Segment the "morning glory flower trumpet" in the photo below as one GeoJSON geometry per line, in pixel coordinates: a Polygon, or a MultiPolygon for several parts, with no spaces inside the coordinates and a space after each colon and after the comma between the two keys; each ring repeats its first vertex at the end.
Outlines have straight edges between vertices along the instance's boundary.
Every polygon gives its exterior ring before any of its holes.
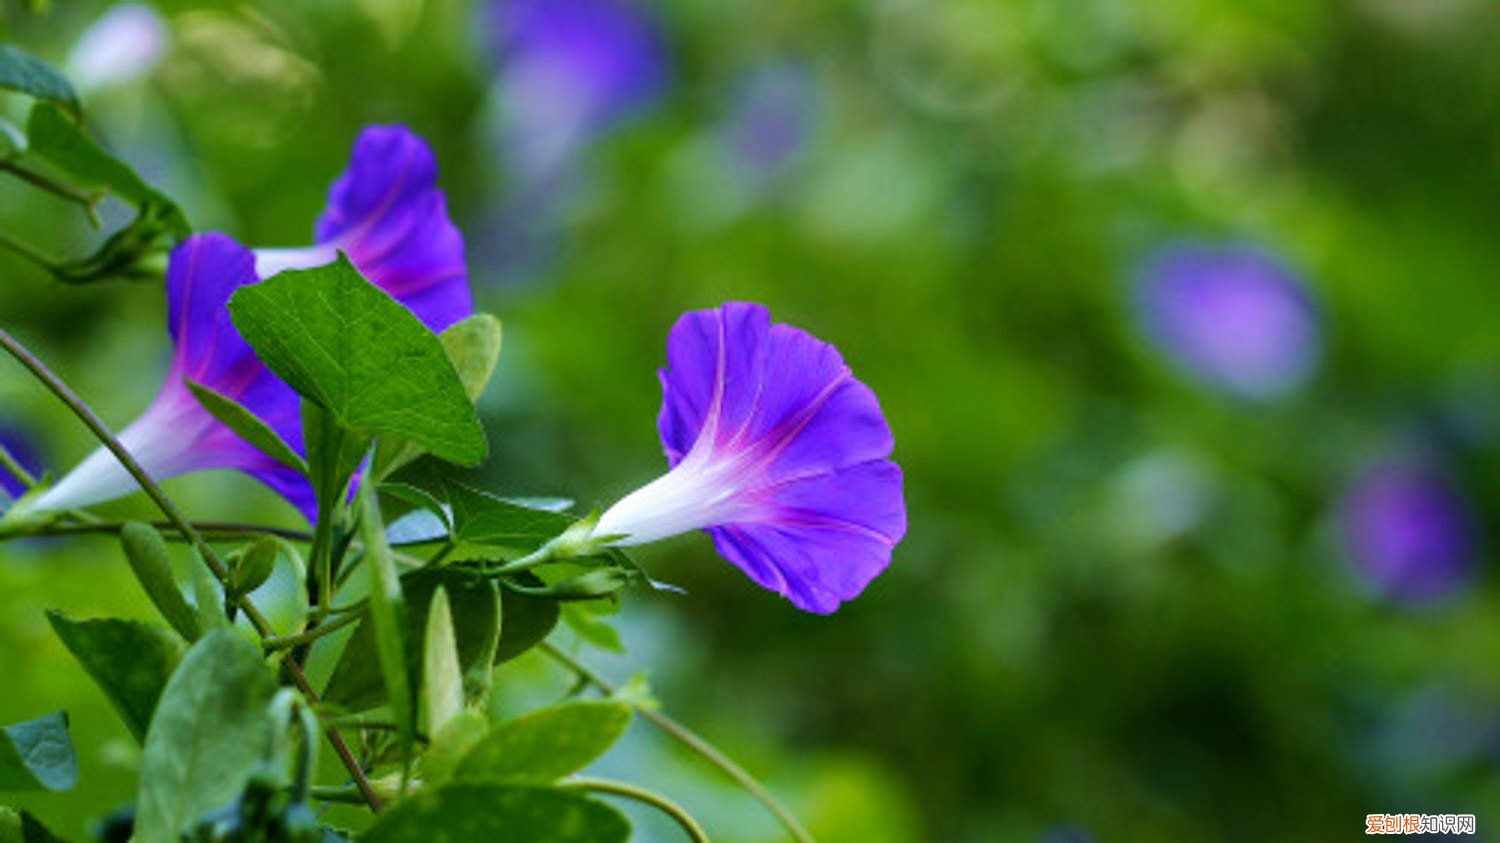
{"type": "MultiPolygon", "coordinates": [[[[297,471],[271,459],[212,417],[188,390],[187,381],[197,382],[242,404],[301,453],[303,446],[298,395],[263,365],[232,324],[226,303],[236,290],[283,270],[322,265],[343,250],[367,278],[407,306],[431,329],[438,332],[472,313],[462,237],[447,216],[444,195],[436,186],[436,162],[424,141],[403,127],[366,128],[356,141],[349,169],[331,186],[328,206],[317,225],[317,245],[308,248],[251,251],[224,234],[197,234],[180,244],[170,256],[167,283],[169,329],[174,343],[173,361],[163,387],[146,411],[119,434],[121,442],[156,480],[209,469],[239,469],[262,481],[313,520],[317,510],[311,485],[297,471]]],[[[102,502],[136,491],[136,483],[108,450],[99,449],[35,502],[37,509],[62,510],[102,502]]]]}
{"type": "Polygon", "coordinates": [[[717,309],[686,313],[672,329],[668,343],[668,367],[659,372],[664,397],[658,427],[670,466],[668,473],[623,498],[601,515],[593,534],[622,546],[643,544],[702,528],[710,533],[719,552],[760,586],[783,595],[803,610],[827,614],[858,594],[889,565],[893,548],[907,531],[901,469],[890,459],[894,439],[874,393],[854,376],[835,347],[799,329],[771,322],[766,307],[730,302],[717,309]]]}

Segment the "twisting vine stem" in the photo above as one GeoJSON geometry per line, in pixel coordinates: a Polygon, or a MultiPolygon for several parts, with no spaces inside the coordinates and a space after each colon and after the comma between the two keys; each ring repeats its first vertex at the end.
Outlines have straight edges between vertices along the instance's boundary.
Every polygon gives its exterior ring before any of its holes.
{"type": "MultiPolygon", "coordinates": [[[[641,715],[690,748],[732,778],[766,807],[798,843],[814,843],[813,838],[784,805],[763,785],[742,767],[705,739],[665,714],[645,707],[635,707],[641,715]]],[[[580,662],[549,641],[543,641],[539,646],[547,654],[588,683],[609,694],[616,693],[617,686],[580,662]]]]}
{"type": "Polygon", "coordinates": [[[682,807],[662,796],[626,783],[610,780],[587,778],[573,778],[562,783],[560,787],[610,795],[629,799],[651,806],[672,818],[684,831],[693,843],[710,843],[709,838],[702,828],[682,807]]]}
{"type": "MultiPolygon", "coordinates": [[[[121,463],[162,512],[172,526],[194,546],[212,572],[226,588],[230,586],[230,572],[207,541],[84,401],[40,360],[4,329],[0,327],[0,346],[26,368],[88,426],[95,436],[121,463]]],[[[378,814],[383,806],[358,761],[336,729],[326,726],[325,734],[369,807],[378,814]]],[[[292,658],[281,661],[283,668],[310,705],[317,705],[318,697],[300,666],[292,658]]],[[[274,629],[249,598],[243,595],[239,599],[239,606],[262,639],[274,636],[274,629]]]]}

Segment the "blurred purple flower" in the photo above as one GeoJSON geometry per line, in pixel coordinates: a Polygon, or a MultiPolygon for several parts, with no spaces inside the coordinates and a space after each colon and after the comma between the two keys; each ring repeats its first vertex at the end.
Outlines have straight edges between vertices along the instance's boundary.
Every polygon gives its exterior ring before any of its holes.
{"type": "Polygon", "coordinates": [[[517,178],[534,180],[569,158],[579,146],[615,125],[623,118],[661,98],[670,81],[670,62],[662,34],[647,10],[631,0],[499,0],[489,5],[500,66],[498,84],[505,111],[507,146],[517,178]]]}
{"type": "MultiPolygon", "coordinates": [[[[317,226],[319,245],[305,249],[250,251],[224,234],[198,234],[180,244],[171,255],[167,283],[169,329],[176,349],[166,382],[148,410],[121,433],[119,439],[154,478],[162,479],[201,470],[230,468],[245,471],[288,499],[312,521],[317,512],[311,487],[303,476],[260,453],[207,413],[187,389],[186,380],[196,381],[243,404],[300,452],[303,447],[298,396],[262,364],[231,323],[226,304],[235,290],[282,270],[326,264],[341,248],[370,280],[405,304],[429,327],[439,332],[472,312],[460,234],[447,217],[443,195],[435,186],[436,166],[426,143],[402,127],[371,127],[359,135],[349,168],[331,187],[328,206],[317,226]]],[[[107,450],[99,449],[36,502],[39,509],[65,509],[104,501],[136,491],[136,483],[107,450]]]]}
{"type": "MultiPolygon", "coordinates": [[[[44,462],[40,453],[26,429],[14,424],[0,424],[0,444],[20,466],[35,477],[41,476],[44,466],[44,462]]],[[[4,467],[0,465],[0,496],[7,496],[13,499],[18,498],[27,491],[27,487],[21,480],[4,467]]]]}
{"type": "Polygon", "coordinates": [[[1434,468],[1412,460],[1384,464],[1360,475],[1346,492],[1338,511],[1344,545],[1359,574],[1379,593],[1405,602],[1423,602],[1449,595],[1467,583],[1476,554],[1478,538],[1470,510],[1459,489],[1434,468]]]}
{"type": "Polygon", "coordinates": [[[1042,843],[1093,843],[1094,838],[1084,831],[1076,827],[1068,826],[1060,826],[1049,830],[1042,839],[1042,843]]]}
{"type": "Polygon", "coordinates": [[[759,67],[741,79],[733,96],[733,110],[718,128],[719,141],[732,174],[745,188],[756,189],[780,176],[796,163],[808,148],[820,105],[820,95],[815,77],[804,67],[788,62],[759,67]]]}
{"type": "Polygon", "coordinates": [[[1321,356],[1321,330],[1318,314],[1302,282],[1277,259],[1257,248],[1239,245],[1222,246],[1188,243],[1163,247],[1148,258],[1137,276],[1136,305],[1142,323],[1156,344],[1183,369],[1210,384],[1246,399],[1267,400],[1288,395],[1311,376],[1321,356]]]}
{"type": "Polygon", "coordinates": [[[730,302],[717,309],[687,313],[676,322],[668,341],[668,367],[659,373],[664,395],[658,429],[672,470],[606,510],[595,529],[596,536],[624,536],[619,545],[643,544],[697,529],[707,529],[720,552],[759,585],[788,597],[798,608],[827,615],[858,594],[890,563],[892,550],[907,531],[901,469],[889,459],[894,441],[874,393],[854,377],[835,347],[796,328],[771,322],[766,307],[730,302]]]}
{"type": "Polygon", "coordinates": [[[126,82],[152,71],[166,49],[168,37],[167,27],[159,14],[147,4],[129,3],[111,8],[97,19],[80,37],[69,54],[67,61],[68,75],[78,88],[85,91],[126,82]]]}

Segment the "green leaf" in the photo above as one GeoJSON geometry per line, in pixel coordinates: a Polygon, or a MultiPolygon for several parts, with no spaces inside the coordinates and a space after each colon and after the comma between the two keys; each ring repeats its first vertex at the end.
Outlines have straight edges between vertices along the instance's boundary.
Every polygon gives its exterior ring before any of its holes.
{"type": "Polygon", "coordinates": [[[471,709],[464,709],[431,735],[429,746],[422,759],[422,779],[425,786],[434,786],[448,781],[461,760],[489,732],[489,720],[484,713],[471,709]]]}
{"type": "Polygon", "coordinates": [[[578,701],[558,704],[503,723],[477,744],[460,763],[455,775],[456,780],[468,782],[487,781],[551,782],[580,770],[608,750],[623,734],[630,721],[631,709],[623,703],[611,701],[578,701]]]}
{"type": "Polygon", "coordinates": [[[453,514],[454,535],[462,541],[475,544],[497,545],[523,552],[534,550],[565,531],[576,519],[558,512],[527,507],[456,483],[444,483],[453,514]]]}
{"type": "Polygon", "coordinates": [[[276,686],[259,647],[231,628],[209,631],[191,648],[168,683],[150,725],[142,757],[134,843],[178,843],[179,835],[206,813],[221,806],[240,794],[268,742],[270,725],[267,708],[276,686]]]}
{"type": "Polygon", "coordinates": [[[516,787],[489,785],[451,784],[423,791],[391,808],[360,838],[362,843],[475,843],[479,841],[524,841],[528,843],[624,843],[630,836],[630,823],[614,808],[581,796],[550,788],[516,787]]]}
{"type": "MultiPolygon", "coordinates": [[[[437,590],[442,587],[450,602],[460,667],[472,684],[481,684],[478,674],[488,674],[501,620],[495,586],[487,579],[472,572],[454,568],[412,571],[401,578],[401,590],[406,607],[409,640],[420,641],[427,627],[430,605],[437,590]]],[[[374,630],[368,621],[361,621],[336,666],[325,692],[325,699],[353,710],[362,710],[379,706],[384,699],[385,685],[380,673],[374,630]]],[[[421,676],[421,664],[414,659],[408,664],[410,676],[421,676]]]]}
{"type": "Polygon", "coordinates": [[[33,720],[4,727],[0,739],[0,791],[59,791],[71,789],[77,780],[76,756],[68,731],[67,714],[56,712],[33,720]]]}
{"type": "Polygon", "coordinates": [[[371,486],[365,485],[359,493],[361,535],[365,545],[365,564],[371,573],[368,623],[372,629],[387,702],[395,720],[404,754],[409,756],[415,732],[415,706],[407,642],[420,640],[417,635],[412,635],[407,623],[407,608],[395,564],[384,536],[384,527],[371,486]]]}
{"type": "Polygon", "coordinates": [[[306,476],[308,472],[307,463],[281,437],[276,431],[238,402],[201,384],[188,380],[186,385],[205,410],[243,439],[266,455],[306,476]]]}
{"type": "MultiPolygon", "coordinates": [[[[560,615],[559,604],[555,601],[531,597],[508,590],[501,590],[502,617],[501,634],[495,657],[496,663],[507,661],[522,654],[546,638],[557,625],[560,615]]],[[[540,586],[544,584],[529,572],[523,572],[513,578],[519,581],[540,586]]]]}
{"type": "Polygon", "coordinates": [[[67,843],[63,839],[53,834],[39,821],[28,812],[18,812],[12,808],[0,806],[0,843],[67,843]]]}
{"type": "Polygon", "coordinates": [[[233,590],[238,595],[246,595],[255,591],[271,577],[282,551],[283,541],[270,537],[262,537],[249,546],[240,557],[232,572],[233,590]]]}
{"type": "Polygon", "coordinates": [[[69,176],[76,186],[89,190],[106,190],[141,209],[137,220],[147,219],[159,222],[164,231],[178,240],[189,235],[192,229],[179,209],[168,197],[148,185],[126,164],[103,150],[57,108],[45,102],[38,102],[31,110],[27,125],[28,154],[44,161],[69,176]]]}
{"type": "Polygon", "coordinates": [[[300,393],[324,407],[345,430],[409,439],[445,461],[471,466],[483,459],[487,450],[484,434],[462,384],[439,340],[408,309],[363,278],[343,255],[334,263],[314,269],[285,271],[266,281],[238,289],[228,305],[235,325],[267,366],[300,393]]]}
{"type": "Polygon", "coordinates": [[[0,162],[15,158],[23,154],[26,148],[26,141],[24,132],[10,121],[0,117],[0,162]]]}
{"type": "MultiPolygon", "coordinates": [[[[501,327],[498,319],[488,314],[475,314],[447,328],[439,338],[471,402],[476,403],[492,375],[501,350],[501,327]]],[[[387,437],[378,443],[370,474],[378,480],[382,480],[425,454],[426,449],[408,440],[387,437]]]]}
{"type": "Polygon", "coordinates": [[[448,327],[439,338],[471,401],[477,402],[492,376],[500,355],[502,346],[502,327],[499,319],[489,314],[478,313],[448,327]]]}
{"type": "Polygon", "coordinates": [[[424,646],[424,667],[422,684],[428,734],[437,732],[462,710],[464,703],[464,684],[459,658],[453,620],[446,591],[440,587],[433,596],[428,613],[424,646]]]}
{"type": "Polygon", "coordinates": [[[595,647],[617,653],[624,653],[625,649],[618,632],[613,626],[579,603],[570,603],[562,607],[562,620],[586,642],[595,647]]]}
{"type": "Polygon", "coordinates": [[[76,91],[66,77],[44,61],[9,45],[0,44],[0,88],[14,90],[42,100],[49,100],[65,107],[76,116],[82,112],[76,91]]]}
{"type": "Polygon", "coordinates": [[[150,600],[159,612],[178,633],[189,641],[196,640],[201,632],[198,614],[188,603],[179,588],[174,575],[168,547],[164,539],[155,528],[140,522],[128,522],[120,529],[120,539],[129,565],[150,600]]]}
{"type": "Polygon", "coordinates": [[[187,648],[180,637],[163,628],[134,621],[115,619],[74,620],[57,611],[47,611],[47,618],[56,634],[102,691],[138,741],[144,741],[151,718],[164,688],[187,648]]]}
{"type": "Polygon", "coordinates": [[[191,550],[190,574],[193,579],[197,617],[200,628],[205,631],[220,628],[227,627],[229,623],[223,603],[222,585],[208,568],[199,551],[194,546],[191,550]]]}

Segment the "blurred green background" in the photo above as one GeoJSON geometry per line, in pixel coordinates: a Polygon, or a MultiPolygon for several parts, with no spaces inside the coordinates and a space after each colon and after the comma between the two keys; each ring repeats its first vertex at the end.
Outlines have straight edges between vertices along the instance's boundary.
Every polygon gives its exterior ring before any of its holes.
{"type": "MultiPolygon", "coordinates": [[[[515,132],[536,128],[503,92],[507,53],[490,8],[432,0],[309,0],[236,4],[155,3],[166,37],[153,67],[84,89],[91,124],[107,144],[183,204],[194,223],[258,246],[302,246],[361,125],[402,121],[435,146],[454,217],[467,237],[477,302],[506,322],[505,356],[483,407],[494,453],[477,478],[489,489],[607,504],[664,469],[654,426],[666,334],[681,311],[746,298],[833,343],[882,400],[905,472],[911,527],[888,572],[832,618],[805,615],[752,585],[697,535],[642,550],[643,565],[690,594],[631,594],[618,621],[629,653],[582,652],[615,679],[643,669],[668,710],[718,742],[786,797],[821,841],[1332,840],[1360,834],[1366,813],[1476,813],[1481,840],[1500,822],[1500,591],[1489,569],[1500,476],[1500,17],[1489,0],[1105,0],[666,3],[650,9],[667,58],[656,91],[556,144],[562,162],[543,165],[508,151],[515,132]],[[1255,243],[1295,268],[1316,304],[1324,351],[1312,379],[1273,401],[1245,401],[1185,373],[1142,330],[1129,279],[1147,253],[1182,238],[1255,243]],[[1471,510],[1467,576],[1440,600],[1413,603],[1367,583],[1340,538],[1339,500],[1365,469],[1395,454],[1439,462],[1471,510]],[[768,141],[777,163],[768,171],[736,158],[734,126],[766,73],[792,89],[768,141]]],[[[0,722],[70,710],[81,753],[82,785],[72,794],[16,799],[68,834],[129,800],[137,750],[45,624],[41,608],[149,615],[109,540],[0,546],[0,722]]],[[[121,282],[71,288],[0,252],[0,318],[119,426],[154,396],[169,357],[159,285],[121,282]]],[[[725,843],[782,839],[757,804],[640,723],[600,770],[656,785],[688,806],[725,843]]],[[[27,432],[49,468],[60,474],[93,447],[85,431],[15,365],[0,364],[0,424],[27,432]]],[[[99,239],[72,209],[13,180],[0,180],[0,230],[59,254],[82,252],[99,239]]],[[[0,36],[60,65],[107,4],[63,1],[38,14],[1,0],[0,36]]],[[[200,518],[297,520],[271,493],[230,474],[172,481],[200,518]]],[[[502,705],[517,710],[565,692],[567,680],[538,660],[501,669],[502,705]]],[[[640,816],[639,840],[675,840],[673,828],[640,816]]],[[[0,115],[19,121],[26,102],[0,95],[0,115]]],[[[103,510],[148,515],[136,499],[103,510]]]]}

